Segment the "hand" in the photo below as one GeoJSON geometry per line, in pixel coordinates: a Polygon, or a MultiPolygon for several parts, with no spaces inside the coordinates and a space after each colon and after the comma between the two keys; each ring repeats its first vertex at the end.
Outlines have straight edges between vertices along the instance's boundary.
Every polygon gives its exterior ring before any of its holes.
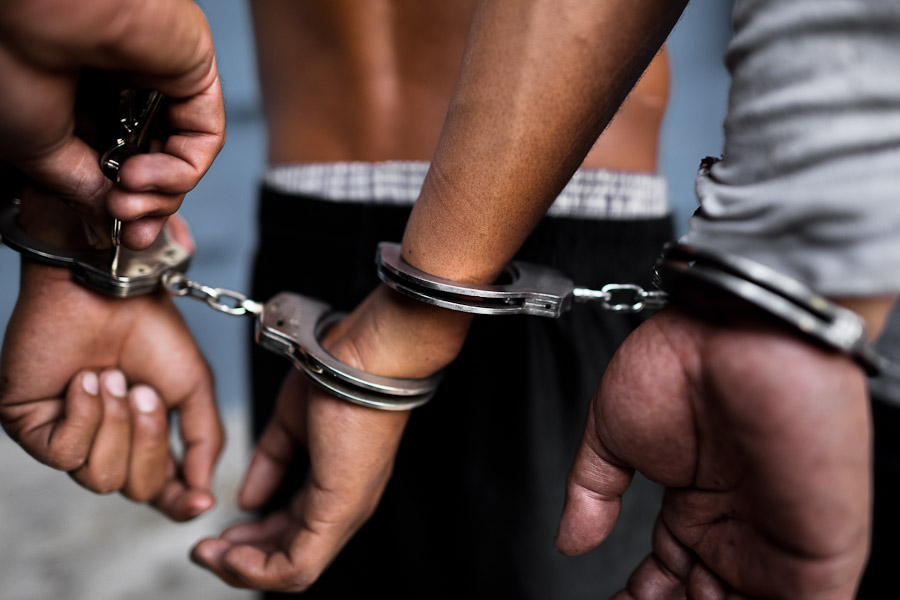
{"type": "Polygon", "coordinates": [[[114,299],[98,295],[72,282],[67,270],[23,262],[19,299],[9,323],[0,358],[0,421],[10,436],[38,460],[58,469],[69,471],[80,484],[100,494],[118,490],[135,501],[148,501],[175,520],[187,520],[205,511],[215,503],[209,488],[213,469],[224,439],[214,401],[211,374],[171,300],[163,293],[129,299],[114,299]],[[167,411],[178,412],[185,450],[180,465],[168,451],[168,427],[165,417],[167,411]]]}
{"type": "Polygon", "coordinates": [[[124,221],[122,243],[135,250],[147,247],[156,238],[166,218],[177,210],[185,194],[199,182],[224,143],[224,111],[210,32],[200,9],[190,0],[155,3],[102,0],[89,3],[74,3],[55,0],[22,0],[5,3],[0,12],[0,79],[7,83],[0,90],[0,160],[10,161],[30,178],[78,210],[94,226],[100,238],[108,237],[107,213],[124,221]],[[130,158],[120,169],[120,182],[114,186],[100,172],[98,153],[76,134],[75,98],[81,74],[85,68],[128,73],[133,85],[157,89],[173,99],[167,117],[173,133],[159,151],[130,158]]]}
{"type": "Polygon", "coordinates": [[[600,544],[615,524],[623,495],[635,470],[667,487],[653,539],[653,552],[635,571],[619,598],[739,598],[743,597],[852,599],[867,554],[869,534],[871,436],[865,382],[861,371],[845,357],[816,348],[792,333],[760,325],[722,327],[675,309],[666,309],[632,334],[614,357],[592,401],[585,433],[568,481],[566,504],[556,545],[566,555],[584,554],[600,544]]]}
{"type": "MultiPolygon", "coordinates": [[[[309,383],[305,377],[294,371],[285,381],[278,397],[274,416],[262,435],[240,492],[240,504],[247,510],[261,507],[277,488],[296,453],[305,450],[310,460],[309,476],[289,507],[259,522],[249,522],[229,528],[218,537],[201,541],[193,550],[192,559],[232,586],[282,591],[302,591],[312,584],[356,531],[374,511],[391,474],[397,447],[410,413],[373,410],[338,399],[309,383]]],[[[330,332],[323,343],[327,350],[346,363],[372,373],[398,377],[424,377],[443,367],[456,356],[467,329],[470,318],[405,299],[381,286],[356,310],[330,332]]]]}
{"type": "Polygon", "coordinates": [[[251,510],[261,507],[280,484],[295,454],[303,449],[309,454],[310,470],[307,480],[288,507],[258,522],[247,522],[230,527],[217,538],[202,540],[193,550],[192,559],[232,586],[291,592],[302,591],[313,583],[356,531],[373,514],[390,476],[398,444],[410,413],[381,411],[357,406],[329,395],[313,385],[297,371],[290,374],[283,384],[272,419],[261,437],[240,491],[239,501],[242,509],[251,510]]]}
{"type": "MultiPolygon", "coordinates": [[[[69,383],[60,417],[51,432],[50,453],[54,460],[64,460],[67,455],[85,456],[79,467],[70,471],[72,478],[84,487],[98,493],[108,493],[118,490],[125,496],[140,503],[156,497],[165,486],[167,479],[175,479],[175,464],[169,452],[169,427],[165,407],[154,389],[146,385],[136,385],[129,390],[125,375],[117,369],[107,369],[101,372],[86,370],[77,374],[69,383]]],[[[192,502],[205,502],[206,498],[197,494],[192,502]]]]}

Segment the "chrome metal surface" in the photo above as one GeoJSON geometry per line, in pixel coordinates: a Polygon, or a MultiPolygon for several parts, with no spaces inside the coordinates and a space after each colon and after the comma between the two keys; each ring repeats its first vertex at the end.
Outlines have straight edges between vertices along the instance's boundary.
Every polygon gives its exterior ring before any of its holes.
{"type": "Polygon", "coordinates": [[[823,344],[848,355],[858,362],[872,374],[883,371],[887,363],[868,341],[864,321],[853,312],[832,302],[795,280],[754,261],[738,256],[672,242],[665,247],[657,266],[657,272],[664,287],[669,288],[680,279],[686,278],[710,284],[754,305],[823,344]]]}
{"type": "Polygon", "coordinates": [[[262,311],[263,305],[250,299],[242,293],[227,289],[207,286],[191,280],[182,273],[171,271],[162,274],[162,285],[173,296],[188,297],[205,302],[213,310],[234,316],[259,315],[262,311]]]}
{"type": "Polygon", "coordinates": [[[46,264],[70,269],[74,280],[102,293],[117,297],[128,297],[152,292],[158,289],[162,275],[168,271],[184,272],[190,263],[191,254],[172,237],[166,227],[151,247],[142,251],[133,251],[122,247],[116,272],[111,272],[109,250],[71,250],[47,244],[33,238],[23,231],[18,223],[19,206],[16,200],[0,201],[0,236],[3,242],[29,259],[46,264]]]}
{"type": "Polygon", "coordinates": [[[461,283],[426,273],[409,264],[401,257],[400,244],[381,242],[376,253],[376,267],[379,278],[389,287],[425,303],[463,312],[492,315],[521,314],[557,318],[572,307],[573,302],[597,302],[607,310],[618,312],[638,312],[650,308],[659,308],[666,304],[666,293],[656,290],[647,291],[635,284],[608,284],[599,290],[575,287],[572,281],[557,271],[537,265],[515,261],[507,266],[501,279],[509,282],[502,284],[478,285],[461,283]]]}
{"type": "Polygon", "coordinates": [[[316,384],[341,398],[360,405],[383,410],[408,410],[426,403],[435,393],[441,378],[440,374],[421,379],[394,378],[370,374],[339,361],[322,347],[320,340],[329,327],[341,319],[343,315],[333,312],[328,305],[314,299],[283,291],[265,303],[257,322],[256,341],[263,347],[287,357],[316,384]]]}

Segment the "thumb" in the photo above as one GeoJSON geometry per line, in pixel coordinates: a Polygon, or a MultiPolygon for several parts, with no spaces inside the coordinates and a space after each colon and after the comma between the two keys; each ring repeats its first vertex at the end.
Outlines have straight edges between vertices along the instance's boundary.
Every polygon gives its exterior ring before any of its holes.
{"type": "Polygon", "coordinates": [[[622,496],[631,482],[634,470],[617,464],[604,446],[597,425],[595,406],[601,401],[599,388],[592,400],[587,423],[577,454],[567,479],[565,504],[555,544],[560,553],[570,556],[583,555],[596,548],[611,532],[620,513],[622,496]]]}
{"type": "Polygon", "coordinates": [[[100,169],[96,152],[82,140],[74,136],[70,136],[51,149],[26,160],[19,161],[15,164],[22,172],[39,185],[68,204],[75,210],[91,220],[106,222],[105,195],[113,184],[105,177],[100,169]]]}
{"type": "Polygon", "coordinates": [[[248,510],[256,509],[265,503],[277,489],[290,466],[295,453],[296,443],[291,435],[281,424],[276,415],[266,428],[261,437],[246,474],[239,493],[239,504],[243,509],[248,510]]]}

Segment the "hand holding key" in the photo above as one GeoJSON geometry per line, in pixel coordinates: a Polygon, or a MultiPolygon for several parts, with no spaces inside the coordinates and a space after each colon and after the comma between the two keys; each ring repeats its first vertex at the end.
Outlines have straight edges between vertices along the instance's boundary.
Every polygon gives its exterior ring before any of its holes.
{"type": "Polygon", "coordinates": [[[211,37],[203,14],[193,1],[179,0],[161,6],[157,3],[130,4],[109,0],[87,3],[61,3],[42,0],[6,2],[0,12],[0,77],[15,84],[0,88],[0,160],[9,161],[34,182],[57,195],[93,224],[99,240],[109,237],[108,215],[123,220],[122,243],[132,249],[145,249],[155,239],[167,217],[177,210],[185,194],[199,182],[224,143],[224,111],[211,37]],[[171,132],[157,151],[136,157],[123,164],[118,184],[108,181],[98,165],[98,154],[79,133],[75,110],[79,81],[89,69],[130,73],[131,85],[158,90],[172,99],[165,115],[171,132]]]}

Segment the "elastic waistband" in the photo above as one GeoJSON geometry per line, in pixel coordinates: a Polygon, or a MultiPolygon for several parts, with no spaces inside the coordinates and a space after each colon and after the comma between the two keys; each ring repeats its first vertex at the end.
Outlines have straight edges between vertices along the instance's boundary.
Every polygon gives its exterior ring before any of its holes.
{"type": "MultiPolygon", "coordinates": [[[[419,194],[430,163],[415,161],[378,162],[312,163],[275,165],[268,168],[264,178],[265,185],[282,194],[315,196],[332,201],[408,206],[414,203],[419,194]]],[[[661,176],[647,173],[583,169],[577,171],[546,214],[552,216],[591,219],[621,219],[656,218],[668,215],[670,211],[666,183],[661,176]]]]}

